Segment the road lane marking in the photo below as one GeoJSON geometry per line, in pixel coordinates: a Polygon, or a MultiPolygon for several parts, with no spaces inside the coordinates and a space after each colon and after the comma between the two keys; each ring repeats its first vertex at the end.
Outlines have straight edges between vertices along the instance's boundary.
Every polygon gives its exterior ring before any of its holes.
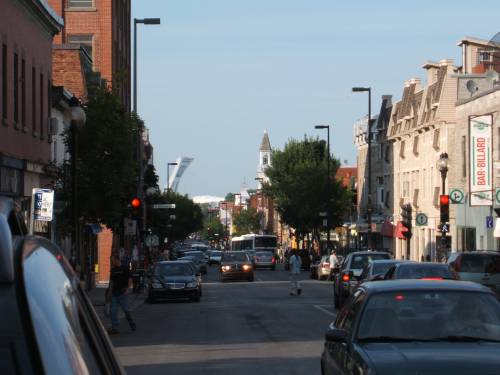
{"type": "Polygon", "coordinates": [[[323,305],[313,305],[313,307],[324,313],[333,317],[336,317],[337,315],[338,314],[334,313],[327,309],[323,307],[321,306],[323,305]]]}

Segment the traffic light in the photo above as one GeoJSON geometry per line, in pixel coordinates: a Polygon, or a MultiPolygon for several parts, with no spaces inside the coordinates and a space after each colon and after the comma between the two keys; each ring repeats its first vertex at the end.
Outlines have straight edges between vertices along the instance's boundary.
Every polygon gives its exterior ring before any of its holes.
{"type": "Polygon", "coordinates": [[[135,219],[139,219],[141,216],[142,202],[140,198],[136,197],[134,197],[130,202],[131,212],[132,218],[135,219]]]}
{"type": "Polygon", "coordinates": [[[440,195],[440,222],[443,223],[447,223],[449,220],[449,208],[450,200],[449,195],[440,195]]]}
{"type": "Polygon", "coordinates": [[[402,206],[401,205],[402,210],[401,212],[403,226],[404,225],[407,229],[406,233],[405,231],[403,235],[407,238],[411,238],[412,234],[412,207],[409,203],[402,206]]]}

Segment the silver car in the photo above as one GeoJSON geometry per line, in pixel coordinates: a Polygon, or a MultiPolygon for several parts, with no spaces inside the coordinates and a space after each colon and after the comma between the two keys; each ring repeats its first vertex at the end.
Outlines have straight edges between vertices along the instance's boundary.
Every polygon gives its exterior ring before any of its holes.
{"type": "Polygon", "coordinates": [[[460,280],[476,282],[488,287],[494,291],[499,298],[500,296],[500,253],[495,251],[474,251],[472,252],[455,252],[451,253],[447,261],[447,262],[454,271],[458,273],[460,280]]]}
{"type": "Polygon", "coordinates": [[[271,251],[256,251],[254,258],[254,267],[257,268],[270,268],[271,270],[275,270],[276,268],[276,261],[274,255],[271,251]]]}

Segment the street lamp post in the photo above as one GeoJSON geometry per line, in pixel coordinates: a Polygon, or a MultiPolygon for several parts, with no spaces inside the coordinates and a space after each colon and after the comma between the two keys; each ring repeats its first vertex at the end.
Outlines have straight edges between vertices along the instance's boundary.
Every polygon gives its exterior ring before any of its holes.
{"type": "Polygon", "coordinates": [[[78,148],[78,144],[77,140],[78,136],[78,130],[86,123],[86,115],[80,104],[80,102],[74,95],[69,102],[69,106],[64,113],[64,121],[70,125],[71,137],[71,190],[72,194],[71,198],[72,214],[72,238],[73,242],[72,251],[72,258],[81,266],[85,264],[85,262],[80,251],[79,233],[78,229],[79,225],[78,219],[79,213],[78,205],[77,182],[77,168],[78,148]]]}
{"type": "MultiPolygon", "coordinates": [[[[148,18],[140,19],[134,18],[134,33],[133,56],[133,106],[132,110],[137,116],[137,24],[154,25],[160,24],[160,18],[148,18]]],[[[143,128],[141,123],[138,130],[137,149],[137,154],[139,166],[138,195],[140,199],[144,200],[143,197],[144,172],[143,159],[143,145],[142,134],[143,128]]],[[[146,211],[144,205],[143,209],[141,230],[145,230],[146,223],[145,222],[145,215],[146,211]]]]}
{"type": "Polygon", "coordinates": [[[331,189],[330,166],[331,162],[330,157],[330,125],[316,125],[314,129],[327,129],[327,186],[327,202],[326,221],[327,241],[327,245],[329,251],[330,249],[330,199],[331,189]]]}
{"type": "Polygon", "coordinates": [[[227,248],[228,237],[229,239],[228,225],[228,221],[227,210],[228,212],[227,202],[221,202],[221,205],[224,206],[225,214],[225,230],[226,246],[227,248]]]}
{"type": "Polygon", "coordinates": [[[367,213],[368,233],[367,240],[368,248],[371,249],[373,248],[372,239],[372,181],[371,144],[371,92],[371,87],[353,87],[351,92],[368,92],[368,113],[367,136],[367,140],[368,148],[367,153],[368,171],[368,183],[367,206],[367,213]]]}
{"type": "MultiPolygon", "coordinates": [[[[449,169],[448,157],[448,153],[442,153],[439,158],[436,165],[437,169],[441,172],[442,186],[442,196],[446,195],[446,186],[445,188],[446,183],[447,173],[449,169]]],[[[446,232],[443,227],[447,223],[440,219],[441,223],[441,229],[440,253],[441,258],[445,253],[446,249],[446,232]]],[[[437,261],[434,258],[433,261],[437,261]]],[[[440,201],[440,206],[442,203],[440,201]]]]}
{"type": "Polygon", "coordinates": [[[175,166],[179,164],[176,162],[168,162],[167,165],[167,193],[169,192],[170,188],[169,179],[170,181],[170,174],[169,169],[170,171],[170,166],[175,166]]]}

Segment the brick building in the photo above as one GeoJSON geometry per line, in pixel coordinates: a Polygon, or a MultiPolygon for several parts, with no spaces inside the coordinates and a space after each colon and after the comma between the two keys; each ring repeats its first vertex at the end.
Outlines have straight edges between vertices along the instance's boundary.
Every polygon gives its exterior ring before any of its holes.
{"type": "MultiPolygon", "coordinates": [[[[27,217],[33,187],[51,186],[51,179],[46,174],[46,167],[51,159],[51,145],[52,137],[49,121],[51,109],[52,75],[52,39],[61,29],[63,21],[43,0],[4,0],[1,7],[0,18],[0,42],[1,46],[0,67],[0,194],[17,198],[23,203],[24,211],[27,217]]],[[[39,228],[35,227],[35,231],[48,235],[48,227],[39,228]]]]}
{"type": "Polygon", "coordinates": [[[81,45],[92,62],[93,70],[100,73],[103,79],[114,88],[120,97],[126,109],[130,111],[130,60],[131,36],[130,32],[131,14],[130,0],[48,0],[49,3],[64,20],[65,25],[61,33],[54,38],[54,44],[59,45],[81,45]]]}

